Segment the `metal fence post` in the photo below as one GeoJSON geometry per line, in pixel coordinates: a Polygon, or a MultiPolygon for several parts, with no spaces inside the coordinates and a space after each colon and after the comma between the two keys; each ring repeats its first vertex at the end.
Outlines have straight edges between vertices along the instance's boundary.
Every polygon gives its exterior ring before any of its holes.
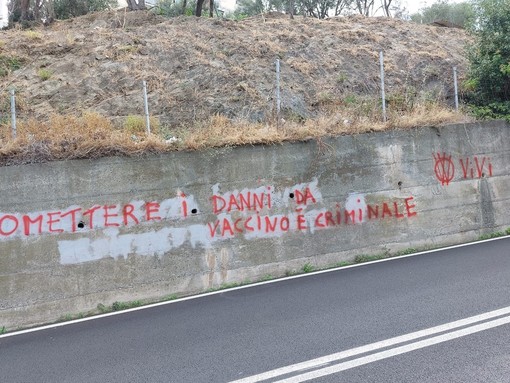
{"type": "Polygon", "coordinates": [[[383,121],[385,122],[387,121],[386,106],[385,96],[384,79],[384,59],[383,52],[381,49],[380,54],[380,67],[381,87],[382,106],[383,116],[383,121]]]}
{"type": "Polygon", "coordinates": [[[13,139],[16,139],[17,135],[16,120],[16,116],[15,97],[15,90],[13,89],[11,89],[11,98],[10,96],[11,104],[11,115],[12,133],[13,139]]]}
{"type": "Polygon", "coordinates": [[[457,67],[453,67],[454,81],[455,103],[455,109],[457,112],[459,108],[458,91],[457,72],[457,67]]]}
{"type": "Polygon", "coordinates": [[[277,122],[277,126],[279,125],[280,113],[281,106],[280,89],[280,60],[276,58],[276,110],[277,122]]]}
{"type": "Polygon", "coordinates": [[[146,82],[147,81],[143,80],[143,86],[144,104],[145,120],[146,124],[147,134],[151,135],[150,125],[150,121],[148,105],[147,88],[146,82]]]}

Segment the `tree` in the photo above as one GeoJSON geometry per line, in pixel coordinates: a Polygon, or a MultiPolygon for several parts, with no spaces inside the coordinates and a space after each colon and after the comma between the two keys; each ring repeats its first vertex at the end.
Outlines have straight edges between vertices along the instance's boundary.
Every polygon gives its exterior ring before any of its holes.
{"type": "Polygon", "coordinates": [[[158,0],[154,6],[153,10],[156,14],[161,15],[165,17],[175,17],[181,15],[185,15],[190,16],[195,14],[196,8],[196,0],[181,0],[180,2],[175,0],[158,0]]]}
{"type": "Polygon", "coordinates": [[[263,13],[272,12],[284,12],[287,7],[287,0],[238,0],[237,4],[238,6],[236,12],[237,14],[242,15],[251,16],[263,13]]]}
{"type": "Polygon", "coordinates": [[[49,23],[56,19],[66,19],[79,16],[84,15],[90,12],[107,10],[117,6],[117,0],[11,0],[9,3],[9,13],[11,22],[22,22],[49,23]]]}
{"type": "Polygon", "coordinates": [[[334,0],[301,0],[300,4],[306,16],[314,17],[319,19],[323,19],[327,17],[330,10],[334,5],[334,0]]]}
{"type": "Polygon", "coordinates": [[[474,16],[474,12],[472,2],[451,3],[447,0],[440,0],[428,7],[423,8],[420,12],[411,15],[411,20],[420,23],[431,23],[440,20],[445,20],[447,21],[465,28],[469,26],[474,16]]]}
{"type": "Polygon", "coordinates": [[[300,14],[304,16],[308,16],[323,19],[332,16],[339,16],[349,9],[354,0],[238,0],[236,14],[250,16],[262,13],[271,12],[285,12],[291,15],[300,14]]]}
{"type": "Polygon", "coordinates": [[[336,0],[334,3],[334,9],[333,7],[334,15],[334,16],[338,16],[344,13],[344,11],[349,10],[352,4],[353,0],[336,0]]]}
{"type": "Polygon", "coordinates": [[[20,21],[25,22],[29,21],[38,23],[42,22],[49,23],[55,19],[53,0],[12,0],[9,5],[9,9],[10,19],[14,22],[20,21]]]}
{"type": "MultiPolygon", "coordinates": [[[[198,17],[200,17],[202,12],[203,5],[205,1],[206,0],[197,0],[195,15],[198,17]]],[[[213,17],[214,1],[215,0],[209,0],[209,17],[213,17]]]]}
{"type": "Polygon", "coordinates": [[[142,10],[146,9],[145,0],[127,0],[128,9],[132,11],[141,10],[142,10]]]}
{"type": "Polygon", "coordinates": [[[405,7],[402,6],[399,0],[381,0],[381,8],[383,12],[386,17],[391,17],[402,18],[404,14],[406,11],[405,7]]]}
{"type": "Polygon", "coordinates": [[[31,0],[20,0],[20,4],[21,16],[20,18],[22,21],[27,20],[29,19],[30,1],[31,0]]]}
{"type": "Polygon", "coordinates": [[[67,19],[87,14],[88,13],[97,11],[101,11],[113,8],[117,6],[117,0],[53,0],[53,4],[55,13],[55,17],[58,19],[67,19]]]}
{"type": "Polygon", "coordinates": [[[355,8],[358,12],[360,14],[365,16],[369,16],[373,14],[375,0],[355,0],[355,8]]]}
{"type": "Polygon", "coordinates": [[[472,28],[476,41],[469,51],[470,70],[467,85],[471,102],[480,107],[479,111],[488,116],[510,116],[510,0],[474,0],[475,21],[472,28]]]}

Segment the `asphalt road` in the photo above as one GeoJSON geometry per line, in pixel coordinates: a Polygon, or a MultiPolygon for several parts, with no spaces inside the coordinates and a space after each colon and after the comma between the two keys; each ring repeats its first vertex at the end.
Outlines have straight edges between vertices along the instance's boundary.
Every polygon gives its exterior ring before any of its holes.
{"type": "Polygon", "coordinates": [[[0,382],[228,382],[248,378],[244,381],[302,381],[307,373],[320,373],[311,382],[510,382],[510,237],[498,240],[443,251],[371,264],[231,291],[109,317],[18,335],[0,338],[0,382]],[[474,316],[478,316],[470,322],[439,329],[391,345],[387,340],[474,316]],[[385,345],[338,360],[331,355],[382,341],[385,345]],[[290,365],[290,372],[278,373],[273,380],[261,380],[260,374],[290,365]],[[438,339],[437,343],[393,355],[396,351],[438,339]],[[326,355],[335,360],[329,363],[309,362],[326,355]],[[449,335],[470,331],[474,332],[447,340],[449,335]],[[504,309],[488,317],[477,317],[498,309],[504,309]],[[307,366],[299,369],[291,367],[301,363],[307,366]],[[339,371],[330,374],[329,369],[339,371]]]}

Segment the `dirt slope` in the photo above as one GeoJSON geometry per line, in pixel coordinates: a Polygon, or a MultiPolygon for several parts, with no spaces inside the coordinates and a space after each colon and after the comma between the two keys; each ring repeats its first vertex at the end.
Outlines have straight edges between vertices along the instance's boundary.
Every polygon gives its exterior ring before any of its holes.
{"type": "Polygon", "coordinates": [[[92,14],[31,31],[15,29],[0,32],[0,72],[3,64],[0,92],[4,101],[10,88],[16,88],[21,116],[44,118],[53,113],[65,114],[93,110],[122,122],[129,115],[143,115],[142,79],[148,82],[150,113],[158,117],[163,125],[172,127],[197,122],[215,114],[257,122],[268,121],[274,109],[275,58],[281,58],[282,82],[282,106],[285,117],[299,120],[316,116],[325,104],[340,106],[358,94],[379,94],[379,50],[385,53],[386,87],[390,99],[418,94],[422,97],[447,98],[453,96],[452,67],[456,65],[461,76],[466,70],[464,47],[469,38],[463,30],[420,25],[395,19],[354,17],[329,19],[325,21],[298,17],[292,21],[281,15],[269,15],[238,21],[189,17],[165,19],[148,12],[116,11],[92,14]]]}

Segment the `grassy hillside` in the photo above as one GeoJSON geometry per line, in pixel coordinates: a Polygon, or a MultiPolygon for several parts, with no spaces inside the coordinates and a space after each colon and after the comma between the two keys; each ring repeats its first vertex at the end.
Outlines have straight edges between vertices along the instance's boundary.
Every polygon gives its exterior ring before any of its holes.
{"type": "Polygon", "coordinates": [[[352,134],[367,131],[465,121],[467,117],[452,111],[453,87],[452,67],[457,66],[461,81],[468,65],[463,51],[469,36],[462,30],[428,26],[393,19],[354,17],[319,20],[299,17],[291,20],[280,14],[271,14],[239,21],[190,17],[166,19],[147,12],[119,11],[92,14],[32,30],[13,29],[0,32],[1,119],[0,134],[0,163],[5,164],[182,149],[199,149],[203,147],[279,141],[338,134],[352,134]],[[380,98],[379,53],[384,50],[388,119],[386,123],[382,121],[380,98]],[[10,126],[8,91],[16,88],[18,119],[17,139],[13,140],[10,126]],[[147,82],[153,136],[147,136],[144,131],[142,80],[147,82]],[[281,63],[281,114],[278,120],[275,107],[275,61],[278,57],[281,63]]]}

